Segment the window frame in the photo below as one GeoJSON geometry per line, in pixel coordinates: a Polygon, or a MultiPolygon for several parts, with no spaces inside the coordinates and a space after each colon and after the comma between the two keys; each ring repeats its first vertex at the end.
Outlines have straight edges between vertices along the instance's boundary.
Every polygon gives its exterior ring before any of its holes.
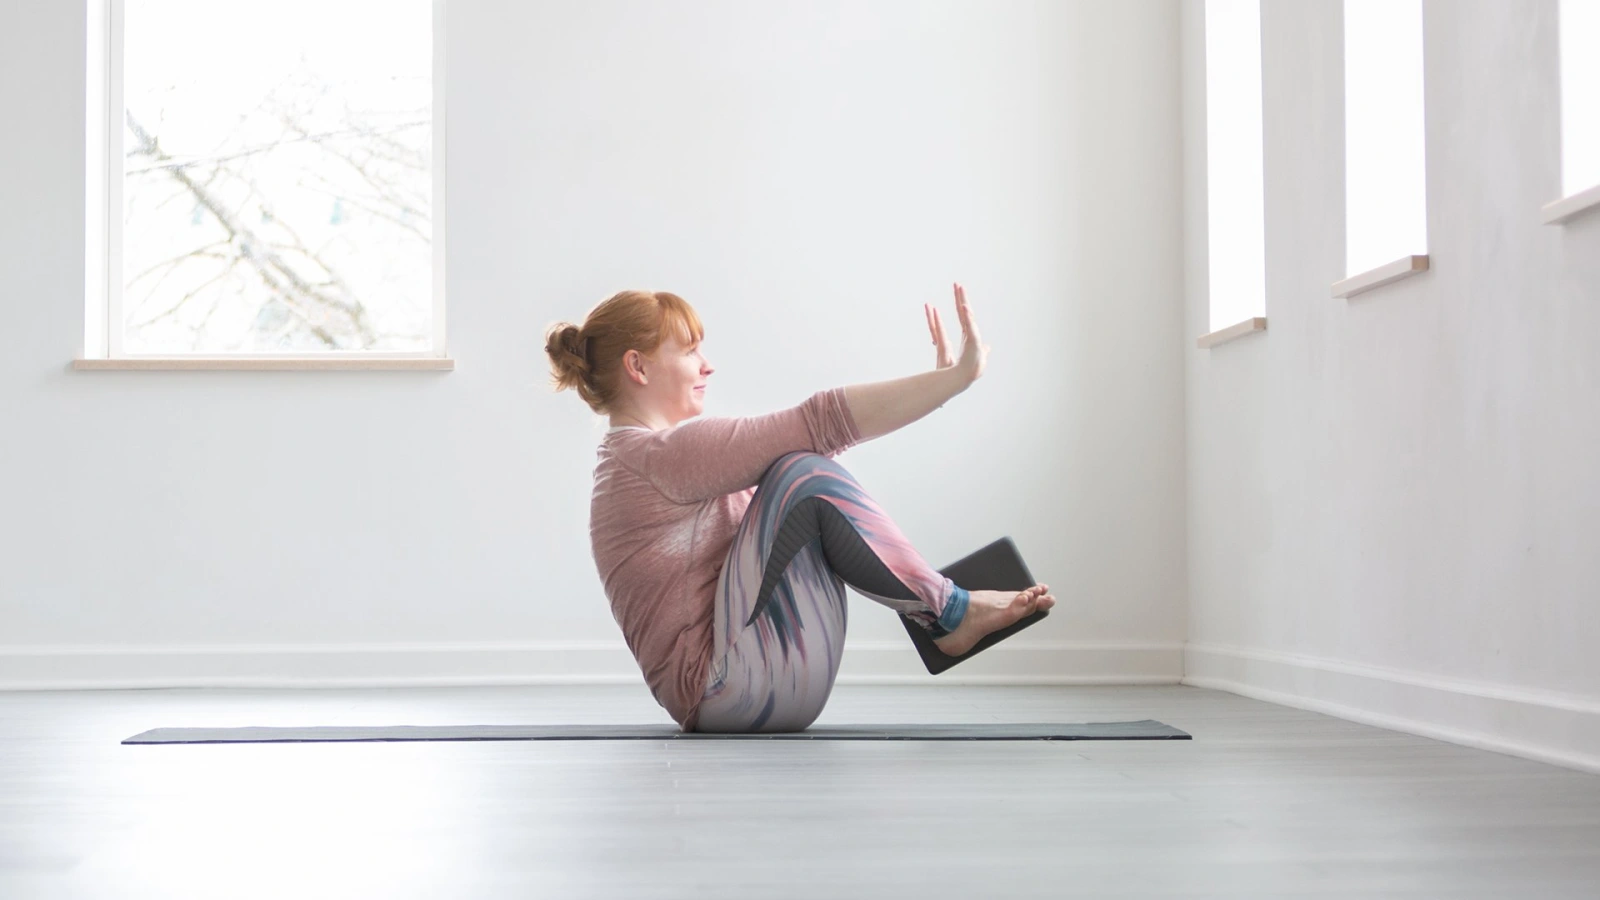
{"type": "MultiPolygon", "coordinates": [[[[1585,36],[1569,29],[1568,5],[1573,0],[1560,0],[1556,5],[1558,62],[1557,67],[1559,135],[1558,156],[1559,199],[1543,205],[1541,212],[1543,223],[1549,225],[1562,225],[1584,214],[1600,209],[1600,182],[1590,185],[1574,185],[1569,183],[1568,170],[1569,161],[1568,132],[1573,123],[1568,120],[1568,109],[1577,107],[1570,92],[1576,88],[1575,79],[1568,79],[1569,51],[1578,48],[1585,36]]],[[[1600,91],[1591,91],[1593,102],[1600,102],[1600,91]]]]}
{"type": "Polygon", "coordinates": [[[252,368],[380,369],[385,368],[453,369],[447,353],[446,286],[447,211],[446,0],[430,0],[432,23],[432,192],[430,222],[432,321],[430,348],[413,351],[334,350],[326,351],[194,353],[127,353],[123,345],[122,233],[124,126],[124,56],[126,0],[88,0],[86,131],[86,281],[84,353],[75,363],[75,368],[252,368]]]}
{"type": "Polygon", "coordinates": [[[1261,0],[1242,0],[1240,7],[1254,7],[1256,41],[1253,50],[1258,91],[1253,99],[1255,119],[1261,139],[1256,158],[1260,164],[1255,174],[1260,192],[1251,197],[1260,199],[1259,262],[1259,305],[1253,304],[1248,316],[1237,322],[1215,321],[1216,306],[1217,232],[1214,212],[1219,199],[1216,182],[1215,149],[1212,145],[1214,118],[1213,92],[1215,72],[1211,50],[1214,21],[1212,0],[1202,0],[1199,6],[1202,21],[1200,40],[1203,51],[1202,77],[1205,111],[1207,242],[1206,332],[1196,339],[1196,348],[1206,350],[1267,330],[1266,234],[1265,177],[1266,173],[1265,114],[1266,65],[1261,0]]]}
{"type": "Polygon", "coordinates": [[[1350,126],[1351,112],[1350,67],[1353,56],[1350,49],[1349,9],[1353,0],[1341,0],[1341,61],[1344,85],[1341,96],[1344,164],[1343,207],[1345,241],[1344,278],[1331,284],[1331,297],[1338,299],[1348,299],[1430,270],[1430,247],[1432,236],[1429,220],[1428,174],[1429,170],[1427,127],[1428,113],[1427,93],[1428,61],[1426,49],[1427,9],[1423,0],[1407,0],[1416,4],[1418,28],[1417,60],[1421,103],[1415,124],[1420,135],[1421,165],[1421,205],[1422,244],[1420,253],[1409,253],[1358,271],[1353,270],[1351,254],[1352,237],[1351,149],[1350,126]]]}

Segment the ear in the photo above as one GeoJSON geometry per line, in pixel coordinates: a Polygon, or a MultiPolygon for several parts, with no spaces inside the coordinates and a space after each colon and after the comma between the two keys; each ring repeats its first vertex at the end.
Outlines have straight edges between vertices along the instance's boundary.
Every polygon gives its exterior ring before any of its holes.
{"type": "Polygon", "coordinates": [[[647,380],[643,368],[643,356],[636,350],[629,349],[625,354],[623,361],[625,372],[629,378],[642,385],[647,384],[647,380]]]}

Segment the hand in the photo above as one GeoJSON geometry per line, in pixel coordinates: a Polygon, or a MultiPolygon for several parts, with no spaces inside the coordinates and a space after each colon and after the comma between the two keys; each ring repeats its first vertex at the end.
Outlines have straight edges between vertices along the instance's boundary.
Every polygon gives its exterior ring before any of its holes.
{"type": "Polygon", "coordinates": [[[988,347],[983,344],[962,287],[958,283],[954,287],[957,310],[963,333],[962,353],[959,361],[953,360],[937,308],[929,304],[925,304],[924,310],[936,350],[936,370],[958,364],[966,376],[969,384],[981,376],[985,367],[988,347]]]}

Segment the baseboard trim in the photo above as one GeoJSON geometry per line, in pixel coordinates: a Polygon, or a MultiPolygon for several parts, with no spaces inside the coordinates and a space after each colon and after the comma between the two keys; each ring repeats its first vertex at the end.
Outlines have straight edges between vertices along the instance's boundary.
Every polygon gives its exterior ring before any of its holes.
{"type": "Polygon", "coordinates": [[[1185,685],[1223,690],[1272,703],[1318,712],[1357,722],[1589,772],[1600,773],[1600,702],[1586,697],[1436,677],[1421,673],[1355,664],[1310,656],[1191,642],[1184,647],[1185,685]]]}
{"type": "MultiPolygon", "coordinates": [[[[217,687],[250,688],[314,688],[601,684],[643,684],[637,665],[622,641],[493,642],[279,645],[0,645],[0,690],[71,690],[217,687]]],[[[939,676],[928,676],[909,641],[849,641],[838,679],[839,684],[1178,684],[1183,676],[1183,644],[1151,642],[1006,642],[939,676]]]]}

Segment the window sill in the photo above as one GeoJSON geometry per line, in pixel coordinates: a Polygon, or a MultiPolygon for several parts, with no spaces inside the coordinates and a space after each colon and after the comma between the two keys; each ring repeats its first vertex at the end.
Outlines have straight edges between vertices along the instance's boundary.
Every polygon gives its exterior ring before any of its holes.
{"type": "Polygon", "coordinates": [[[1429,270],[1429,255],[1413,255],[1332,284],[1332,294],[1333,298],[1347,298],[1429,270]]]}
{"type": "Polygon", "coordinates": [[[1544,225],[1563,224],[1569,220],[1585,212],[1600,208],[1600,184],[1589,189],[1546,205],[1542,209],[1544,225]]]}
{"type": "Polygon", "coordinates": [[[1201,336],[1197,341],[1197,346],[1201,349],[1207,349],[1248,335],[1257,332],[1265,331],[1267,326],[1267,319],[1263,317],[1255,317],[1229,327],[1201,336]]]}
{"type": "Polygon", "coordinates": [[[120,370],[171,370],[340,371],[345,370],[454,371],[454,358],[442,357],[416,358],[361,358],[343,357],[320,359],[312,358],[186,357],[137,357],[133,358],[81,358],[73,360],[71,369],[89,371],[120,370]]]}

